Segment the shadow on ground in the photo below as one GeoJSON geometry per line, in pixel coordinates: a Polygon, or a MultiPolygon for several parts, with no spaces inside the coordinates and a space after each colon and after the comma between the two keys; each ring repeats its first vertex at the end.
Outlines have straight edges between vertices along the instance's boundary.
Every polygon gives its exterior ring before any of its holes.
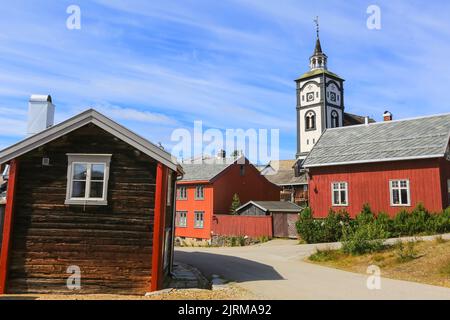
{"type": "Polygon", "coordinates": [[[229,280],[237,282],[272,280],[284,280],[284,278],[271,266],[242,258],[211,253],[199,252],[191,252],[175,251],[175,261],[177,261],[193,266],[201,271],[206,277],[211,278],[212,275],[216,274],[229,280]]]}
{"type": "Polygon", "coordinates": [[[0,301],[23,300],[21,301],[28,300],[37,300],[38,298],[39,297],[31,296],[16,296],[12,295],[8,296],[9,295],[3,295],[5,296],[0,296],[0,301]]]}

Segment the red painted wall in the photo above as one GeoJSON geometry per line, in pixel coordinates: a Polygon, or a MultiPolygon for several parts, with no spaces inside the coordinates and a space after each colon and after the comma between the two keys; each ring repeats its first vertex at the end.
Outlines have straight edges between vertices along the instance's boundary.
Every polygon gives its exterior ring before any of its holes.
{"type": "Polygon", "coordinates": [[[176,211],[187,211],[187,227],[176,227],[175,231],[175,235],[179,237],[197,238],[204,239],[209,239],[211,235],[211,228],[213,209],[213,197],[214,191],[211,184],[200,184],[204,186],[204,200],[195,200],[195,192],[197,184],[183,184],[187,189],[187,200],[176,200],[176,211]],[[194,228],[195,216],[194,211],[204,211],[204,228],[200,229],[198,228],[194,228]]]}
{"type": "Polygon", "coordinates": [[[316,217],[325,217],[331,207],[336,210],[345,209],[353,217],[359,214],[364,203],[369,203],[374,212],[385,212],[393,216],[403,209],[411,209],[421,202],[429,211],[439,211],[447,206],[443,204],[444,192],[447,198],[447,188],[442,191],[443,179],[440,171],[445,171],[450,180],[450,167],[448,162],[444,163],[439,159],[423,159],[425,160],[404,161],[377,163],[315,168],[310,168],[309,193],[310,205],[316,217]],[[411,201],[411,207],[390,207],[389,179],[409,179],[410,183],[411,201]],[[349,205],[345,207],[332,207],[331,188],[332,182],[348,182],[349,197],[349,205]]]}
{"type": "Polygon", "coordinates": [[[255,237],[264,236],[271,237],[273,236],[272,227],[272,216],[245,216],[223,215],[214,215],[213,217],[212,230],[215,235],[232,236],[244,236],[255,237]]]}
{"type": "Polygon", "coordinates": [[[240,176],[240,165],[236,163],[223,172],[213,181],[214,193],[214,214],[229,214],[234,194],[238,194],[241,204],[245,204],[247,202],[252,200],[257,201],[279,201],[281,188],[271,183],[252,165],[247,162],[245,165],[245,176],[240,176]]]}
{"type": "Polygon", "coordinates": [[[280,188],[267,180],[254,166],[247,162],[245,165],[245,175],[241,177],[240,164],[235,164],[231,165],[210,182],[196,182],[182,181],[177,183],[178,186],[187,186],[187,200],[177,200],[176,205],[176,211],[187,211],[187,228],[176,227],[175,235],[179,237],[210,239],[211,237],[213,214],[229,214],[233,196],[236,192],[239,196],[242,204],[251,200],[270,201],[279,201],[280,188]],[[205,211],[204,229],[198,229],[194,228],[194,211],[205,211]],[[204,200],[195,200],[195,187],[200,184],[205,185],[204,200]]]}

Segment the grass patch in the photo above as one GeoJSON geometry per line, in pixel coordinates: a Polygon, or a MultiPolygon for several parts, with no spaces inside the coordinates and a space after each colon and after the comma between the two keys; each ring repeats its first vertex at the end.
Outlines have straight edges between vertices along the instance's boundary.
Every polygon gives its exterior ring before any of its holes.
{"type": "Polygon", "coordinates": [[[441,267],[440,271],[443,275],[450,276],[450,260],[449,260],[441,267]]]}
{"type": "Polygon", "coordinates": [[[343,253],[339,250],[325,249],[321,250],[316,248],[316,252],[309,257],[309,261],[320,262],[333,261],[338,259],[343,256],[343,253]]]}
{"type": "Polygon", "coordinates": [[[356,273],[367,274],[367,270],[368,266],[373,265],[380,267],[382,277],[423,283],[440,286],[450,287],[450,241],[432,240],[434,241],[421,241],[411,244],[408,242],[401,244],[397,243],[380,251],[356,256],[350,254],[346,254],[339,250],[324,250],[318,251],[309,258],[309,262],[356,273]]]}
{"type": "Polygon", "coordinates": [[[401,263],[411,261],[418,258],[418,253],[416,249],[416,243],[413,241],[409,241],[405,243],[399,240],[395,246],[395,253],[397,257],[397,261],[401,263]]]}

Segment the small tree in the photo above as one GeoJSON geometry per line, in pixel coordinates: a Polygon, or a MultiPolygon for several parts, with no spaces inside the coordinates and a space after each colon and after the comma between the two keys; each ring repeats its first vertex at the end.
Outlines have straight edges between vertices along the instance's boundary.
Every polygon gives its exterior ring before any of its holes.
{"type": "Polygon", "coordinates": [[[232,214],[236,214],[236,209],[240,207],[241,205],[241,203],[238,194],[234,194],[232,201],[231,208],[230,206],[230,211],[232,214]]]}

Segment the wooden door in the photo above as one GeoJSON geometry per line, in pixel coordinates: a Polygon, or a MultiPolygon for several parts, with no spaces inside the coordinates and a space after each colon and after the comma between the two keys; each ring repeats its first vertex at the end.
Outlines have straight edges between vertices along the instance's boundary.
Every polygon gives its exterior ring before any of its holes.
{"type": "Polygon", "coordinates": [[[273,221],[273,233],[274,237],[277,237],[282,238],[287,237],[287,227],[286,218],[284,214],[279,213],[275,213],[272,215],[273,221]]]}
{"type": "Polygon", "coordinates": [[[296,223],[298,220],[299,215],[295,213],[288,213],[290,214],[286,214],[287,227],[288,231],[288,237],[291,238],[298,238],[298,235],[296,227],[296,223]]]}

